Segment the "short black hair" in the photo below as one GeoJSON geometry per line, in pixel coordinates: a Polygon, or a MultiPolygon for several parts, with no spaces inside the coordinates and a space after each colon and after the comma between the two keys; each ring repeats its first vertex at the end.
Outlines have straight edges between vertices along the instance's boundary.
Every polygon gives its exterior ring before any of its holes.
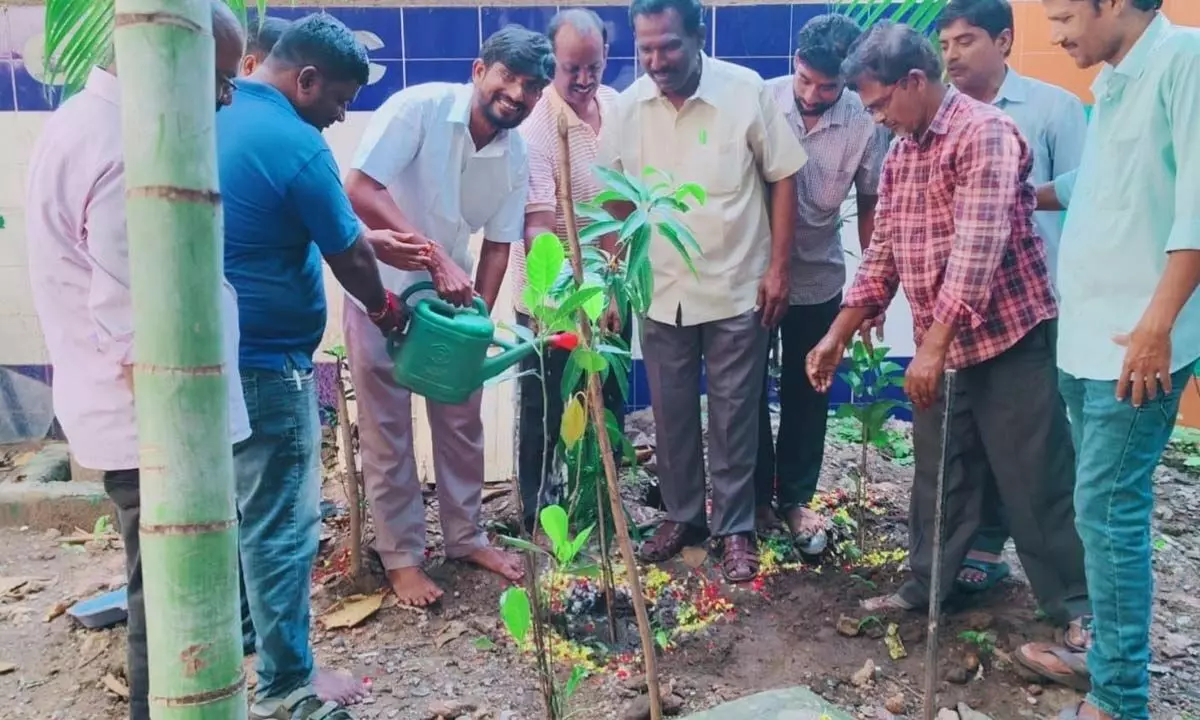
{"type": "Polygon", "coordinates": [[[353,80],[361,86],[368,84],[369,72],[369,62],[366,49],[354,36],[352,31],[343,23],[327,13],[314,13],[294,22],[282,34],[269,55],[270,60],[284,63],[294,67],[314,66],[324,75],[335,82],[353,80]]]}
{"type": "Polygon", "coordinates": [[[292,25],[290,21],[272,16],[267,16],[260,19],[250,19],[248,24],[249,30],[246,46],[246,53],[259,56],[264,58],[270,54],[281,36],[292,25]]]}
{"type": "Polygon", "coordinates": [[[547,35],[553,46],[556,41],[556,37],[559,31],[564,25],[568,25],[581,32],[593,31],[599,34],[603,44],[608,45],[608,33],[607,26],[596,12],[588,8],[576,7],[570,7],[558,11],[551,19],[547,27],[547,35]]]}
{"type": "Polygon", "coordinates": [[[840,75],[841,67],[854,43],[862,35],[862,29],[855,21],[843,14],[832,13],[819,15],[807,21],[797,34],[795,56],[806,66],[822,74],[832,78],[840,75]]]}
{"type": "Polygon", "coordinates": [[[870,79],[886,86],[894,85],[914,70],[921,70],[931,81],[941,82],[942,66],[938,53],[927,38],[910,26],[889,21],[883,21],[874,25],[855,42],[842,68],[842,74],[851,88],[855,88],[864,79],[870,79]]]}
{"type": "Polygon", "coordinates": [[[1005,29],[1015,33],[1013,6],[1006,0],[951,0],[942,10],[937,21],[937,29],[941,31],[961,20],[972,26],[983,30],[995,41],[1005,29]]]}
{"type": "Polygon", "coordinates": [[[556,65],[550,40],[544,34],[530,30],[516,24],[511,24],[494,33],[484,41],[480,51],[480,58],[486,66],[490,67],[498,62],[515,74],[533,78],[548,83],[553,77],[556,65]]]}
{"type": "Polygon", "coordinates": [[[683,23],[683,30],[690,35],[699,35],[704,24],[703,20],[704,10],[699,0],[632,0],[630,7],[630,18],[631,22],[639,16],[652,15],[657,15],[671,9],[675,10],[680,16],[683,23]]]}

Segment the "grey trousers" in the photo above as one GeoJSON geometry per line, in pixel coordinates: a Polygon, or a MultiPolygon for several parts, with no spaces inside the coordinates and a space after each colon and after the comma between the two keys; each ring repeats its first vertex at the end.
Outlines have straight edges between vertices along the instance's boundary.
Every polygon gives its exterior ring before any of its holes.
{"type": "MultiPolygon", "coordinates": [[[[944,600],[954,589],[954,580],[981,523],[986,485],[993,481],[1007,512],[1018,555],[1041,607],[1058,623],[1089,613],[1082,545],[1076,530],[1073,501],[1075,467],[1073,446],[1065,407],[1059,394],[1055,350],[1057,321],[1046,321],[1031,330],[1015,346],[992,359],[959,371],[948,437],[950,446],[945,471],[945,519],[941,588],[944,600]]],[[[909,531],[912,575],[899,592],[903,599],[918,606],[929,603],[938,462],[941,454],[942,400],[929,409],[914,412],[915,477],[911,500],[909,531]]]]}
{"type": "Polygon", "coordinates": [[[754,532],[755,490],[754,480],[758,443],[758,412],[762,391],[768,333],[756,311],[731,318],[683,328],[646,319],[643,329],[642,349],[649,382],[656,429],[656,453],[660,486],[669,519],[701,529],[708,528],[700,400],[701,371],[703,367],[707,386],[708,406],[708,461],[712,487],[712,534],[718,537],[754,532]]]}

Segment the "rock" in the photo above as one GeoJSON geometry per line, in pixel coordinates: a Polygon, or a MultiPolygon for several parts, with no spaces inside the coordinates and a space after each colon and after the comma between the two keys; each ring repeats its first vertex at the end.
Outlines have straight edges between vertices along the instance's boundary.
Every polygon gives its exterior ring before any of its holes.
{"type": "Polygon", "coordinates": [[[831,705],[807,688],[796,687],[759,693],[689,716],[689,720],[852,720],[852,715],[831,705]]]}
{"type": "Polygon", "coordinates": [[[935,720],[960,720],[958,713],[954,710],[942,708],[938,713],[935,720]]]}
{"type": "MultiPolygon", "coordinates": [[[[622,716],[623,720],[647,720],[651,717],[650,696],[644,694],[636,697],[626,706],[622,716]]],[[[661,704],[664,715],[672,716],[678,714],[682,710],[684,701],[681,697],[672,693],[663,697],[661,704]]]]}
{"type": "Polygon", "coordinates": [[[960,702],[957,707],[960,720],[992,720],[989,717],[974,710],[964,703],[960,702]]]}
{"type": "Polygon", "coordinates": [[[1182,634],[1176,633],[1168,633],[1164,639],[1162,650],[1162,655],[1169,659],[1177,659],[1186,657],[1190,654],[1189,650],[1195,643],[1192,638],[1182,634]]]}
{"type": "Polygon", "coordinates": [[[859,635],[860,631],[860,621],[843,614],[838,620],[836,629],[838,633],[846,637],[855,637],[859,635]]]}
{"type": "Polygon", "coordinates": [[[906,702],[904,696],[901,694],[896,694],[889,698],[885,703],[885,709],[894,715],[903,715],[906,709],[906,702]]]}
{"type": "Polygon", "coordinates": [[[970,672],[964,667],[960,665],[955,665],[946,672],[944,679],[953,684],[962,685],[967,683],[970,678],[970,672]]]}
{"type": "Polygon", "coordinates": [[[854,686],[861,688],[865,687],[873,683],[876,670],[875,665],[871,659],[867,659],[862,667],[851,676],[851,681],[854,686]]]}
{"type": "Polygon", "coordinates": [[[1043,686],[1032,684],[1026,687],[1026,691],[1028,695],[1036,697],[1041,695],[1044,691],[1043,686]]]}
{"type": "Polygon", "coordinates": [[[476,709],[476,705],[467,701],[453,700],[444,700],[435,702],[430,705],[426,714],[427,720],[456,720],[472,712],[476,709]]]}

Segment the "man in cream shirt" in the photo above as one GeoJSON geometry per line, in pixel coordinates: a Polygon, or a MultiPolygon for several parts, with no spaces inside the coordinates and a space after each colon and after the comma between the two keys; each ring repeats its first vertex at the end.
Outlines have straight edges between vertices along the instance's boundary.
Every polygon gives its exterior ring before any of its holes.
{"type": "MultiPolygon", "coordinates": [[[[432,279],[442,298],[461,306],[472,302],[476,291],[492,309],[507,267],[511,244],[521,242],[528,178],[526,143],[514,130],[536,105],[554,69],[550,43],[544,35],[509,25],[485,41],[469,84],[433,83],[409,87],[392,96],[374,115],[353,161],[345,184],[356,213],[369,227],[406,233],[431,244],[430,272],[403,272],[380,265],[386,287],[399,295],[419,281],[432,279]],[[471,233],[482,228],[484,239],[473,286],[468,274],[474,262],[469,247],[471,233]]],[[[403,604],[422,607],[436,602],[443,593],[421,570],[425,547],[425,513],[414,450],[410,391],[396,385],[385,339],[374,329],[361,307],[347,297],[343,322],[351,373],[359,401],[361,446],[365,481],[377,535],[376,545],[392,588],[403,604]]],[[[480,525],[484,461],[481,391],[461,405],[427,403],[435,456],[434,467],[446,556],[469,561],[514,582],[523,576],[518,558],[489,545],[480,525]]]]}
{"type": "Polygon", "coordinates": [[[795,176],[807,157],[761,77],[752,71],[704,55],[703,10],[698,0],[634,0],[631,7],[637,51],[646,74],[621,94],[601,136],[598,163],[635,175],[648,166],[669,173],[677,182],[694,181],[707,189],[707,202],[682,216],[702,250],[693,275],[682,257],[665,240],[652,243],[653,296],[641,338],[657,432],[657,458],[667,520],[641,549],[644,560],[658,563],[712,534],[720,541],[723,573],[730,582],[752,581],[759,569],[755,538],[755,471],[759,429],[758,418],[769,328],[778,323],[787,309],[791,244],[797,209],[795,176]],[[702,367],[706,373],[708,404],[708,454],[713,492],[711,526],[706,511],[699,389],[702,367]]]}

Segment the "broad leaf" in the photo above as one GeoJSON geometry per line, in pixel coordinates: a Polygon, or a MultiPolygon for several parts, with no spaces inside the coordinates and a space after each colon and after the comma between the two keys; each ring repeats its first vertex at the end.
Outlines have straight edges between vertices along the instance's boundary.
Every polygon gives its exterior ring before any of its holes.
{"type": "Polygon", "coordinates": [[[500,601],[500,610],[501,618],[510,634],[520,646],[524,643],[532,623],[532,617],[530,601],[524,588],[518,587],[510,587],[501,594],[500,601]]]}
{"type": "Polygon", "coordinates": [[[607,188],[623,195],[624,199],[637,205],[649,201],[649,193],[645,186],[639,181],[613,169],[598,165],[594,167],[594,172],[607,188]]]}
{"type": "Polygon", "coordinates": [[[549,292],[555,281],[559,276],[565,261],[565,251],[561,241],[554,235],[550,233],[542,233],[535,237],[526,259],[526,270],[528,286],[542,294],[549,292]]]}
{"type": "Polygon", "coordinates": [[[533,543],[520,538],[501,535],[499,538],[501,542],[517,549],[532,552],[539,554],[545,555],[546,551],[541,547],[533,543]]]}
{"type": "Polygon", "coordinates": [[[581,244],[585,244],[592,243],[609,234],[618,232],[624,223],[616,220],[609,220],[607,221],[599,221],[590,223],[579,231],[579,240],[581,244]]]}
{"type": "Polygon", "coordinates": [[[584,370],[589,372],[600,373],[607,367],[607,362],[601,354],[590,349],[580,347],[573,351],[572,355],[574,356],[578,365],[584,370]]]}
{"type": "Polygon", "coordinates": [[[569,547],[569,520],[566,512],[560,505],[550,505],[542,509],[539,517],[541,526],[546,535],[551,541],[557,555],[561,548],[569,547]]]}
{"type": "Polygon", "coordinates": [[[680,185],[677,189],[674,195],[675,199],[681,202],[686,202],[686,199],[690,197],[696,201],[697,205],[704,205],[707,200],[707,191],[700,185],[693,182],[688,182],[680,185]]]}

